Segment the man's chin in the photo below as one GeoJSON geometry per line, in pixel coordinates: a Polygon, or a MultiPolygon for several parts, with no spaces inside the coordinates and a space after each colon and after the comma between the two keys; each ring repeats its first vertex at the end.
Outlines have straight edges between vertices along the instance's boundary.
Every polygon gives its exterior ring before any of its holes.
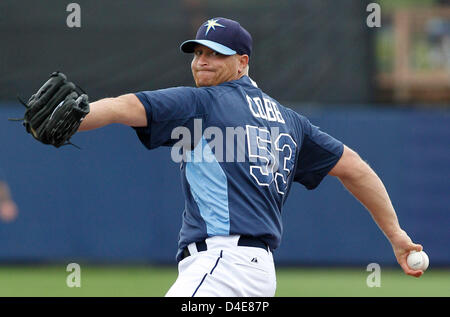
{"type": "Polygon", "coordinates": [[[202,80],[204,81],[196,81],[196,86],[199,87],[207,87],[215,85],[211,82],[213,81],[206,81],[202,80]]]}
{"type": "Polygon", "coordinates": [[[198,76],[194,77],[195,82],[197,87],[206,87],[216,85],[216,81],[214,76],[205,76],[205,74],[201,74],[204,76],[198,76]]]}

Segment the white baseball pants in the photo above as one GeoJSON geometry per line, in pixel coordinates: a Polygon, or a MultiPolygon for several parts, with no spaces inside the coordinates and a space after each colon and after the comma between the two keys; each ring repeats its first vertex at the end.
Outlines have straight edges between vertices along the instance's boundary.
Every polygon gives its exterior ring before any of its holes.
{"type": "Polygon", "coordinates": [[[195,243],[188,246],[191,255],[179,262],[178,266],[179,276],[167,293],[165,297],[274,297],[276,288],[276,277],[273,257],[271,251],[256,247],[237,246],[239,235],[234,236],[217,236],[206,239],[207,250],[198,252],[195,243]]]}

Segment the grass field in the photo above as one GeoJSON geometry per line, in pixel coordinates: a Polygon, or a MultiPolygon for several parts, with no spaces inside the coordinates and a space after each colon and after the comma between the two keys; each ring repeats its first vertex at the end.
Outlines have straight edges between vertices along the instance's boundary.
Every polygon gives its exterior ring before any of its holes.
{"type": "MultiPolygon", "coordinates": [[[[164,295],[174,281],[177,273],[175,267],[137,266],[103,266],[87,265],[81,265],[81,287],[69,288],[66,284],[66,279],[69,274],[64,265],[8,266],[0,266],[0,297],[75,297],[79,296],[94,297],[159,297],[164,295]]],[[[368,288],[366,280],[370,273],[363,268],[277,268],[277,291],[276,296],[291,297],[346,297],[350,296],[363,297],[391,296],[410,297],[450,297],[450,269],[431,269],[418,279],[407,276],[398,269],[381,269],[381,287],[368,288]]]]}

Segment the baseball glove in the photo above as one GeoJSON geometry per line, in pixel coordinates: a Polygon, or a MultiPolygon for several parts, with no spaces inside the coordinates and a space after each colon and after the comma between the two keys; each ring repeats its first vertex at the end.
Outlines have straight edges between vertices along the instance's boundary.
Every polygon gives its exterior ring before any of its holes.
{"type": "Polygon", "coordinates": [[[25,114],[23,119],[12,119],[15,120],[22,120],[27,132],[33,135],[34,138],[43,143],[52,145],[57,148],[67,144],[71,144],[70,139],[77,131],[79,126],[86,115],[89,113],[90,109],[87,95],[79,93],[75,84],[71,82],[67,81],[67,77],[62,73],[58,72],[53,72],[47,81],[26,103],[19,99],[26,108],[25,114]]]}

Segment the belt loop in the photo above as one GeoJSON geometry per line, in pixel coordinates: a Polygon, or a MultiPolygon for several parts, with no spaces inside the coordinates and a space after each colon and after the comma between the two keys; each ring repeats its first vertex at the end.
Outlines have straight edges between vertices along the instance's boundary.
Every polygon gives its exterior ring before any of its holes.
{"type": "Polygon", "coordinates": [[[196,243],[190,243],[187,247],[189,251],[190,254],[192,255],[198,253],[197,246],[196,248],[196,243]]]}

